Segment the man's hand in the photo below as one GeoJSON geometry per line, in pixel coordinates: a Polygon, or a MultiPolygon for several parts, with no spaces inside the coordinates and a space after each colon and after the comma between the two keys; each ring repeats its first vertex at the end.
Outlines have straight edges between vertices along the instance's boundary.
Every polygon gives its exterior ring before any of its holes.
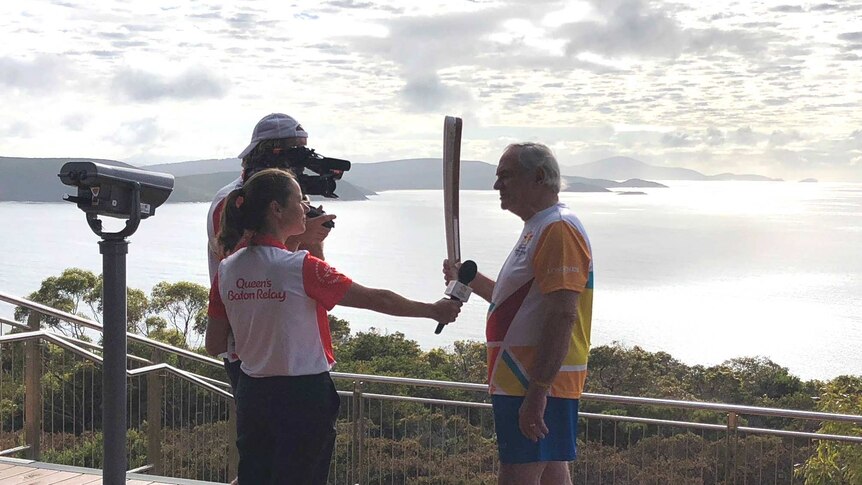
{"type": "Polygon", "coordinates": [[[547,402],[547,389],[532,384],[529,388],[519,411],[519,429],[524,436],[534,442],[544,438],[548,433],[548,429],[544,420],[544,414],[547,402]]]}
{"type": "Polygon", "coordinates": [[[445,259],[443,262],[443,272],[445,284],[448,285],[450,281],[457,280],[458,276],[458,272],[461,265],[460,261],[453,264],[451,264],[449,260],[445,259]]]}

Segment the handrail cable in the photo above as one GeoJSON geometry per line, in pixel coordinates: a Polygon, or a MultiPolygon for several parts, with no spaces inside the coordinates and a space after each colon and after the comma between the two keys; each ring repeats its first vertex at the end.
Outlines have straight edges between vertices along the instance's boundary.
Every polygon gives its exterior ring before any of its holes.
{"type": "MultiPolygon", "coordinates": [[[[862,425],[862,416],[809,411],[805,411],[730,404],[602,394],[582,393],[581,400],[630,405],[661,406],[729,413],[822,421],[832,421],[847,422],[862,425]]],[[[484,392],[488,392],[488,385],[482,384],[398,377],[331,372],[333,378],[385,384],[396,384],[484,392]]],[[[0,292],[0,300],[98,331],[102,331],[102,325],[90,320],[37,303],[0,292]]],[[[127,332],[128,338],[144,344],[200,362],[220,367],[223,365],[221,361],[132,333],[127,332]]],[[[183,378],[193,375],[209,386],[202,376],[173,368],[183,378]]],[[[71,343],[64,343],[96,358],[100,358],[71,343]]],[[[218,392],[233,397],[230,393],[219,389],[218,392]]],[[[12,334],[18,336],[25,334],[12,334]]]]}

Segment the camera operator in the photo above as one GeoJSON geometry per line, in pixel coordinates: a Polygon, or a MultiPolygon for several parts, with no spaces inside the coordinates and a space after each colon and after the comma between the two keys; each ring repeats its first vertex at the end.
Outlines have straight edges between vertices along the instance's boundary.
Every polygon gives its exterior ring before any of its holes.
{"type": "MultiPolygon", "coordinates": [[[[226,256],[219,248],[217,239],[225,199],[230,192],[240,187],[255,173],[263,169],[278,166],[286,168],[280,161],[287,150],[307,145],[308,134],[294,118],[282,113],[273,113],[262,118],[254,128],[250,144],[238,156],[242,161],[242,173],[238,178],[218,191],[209,210],[207,223],[209,276],[212,281],[217,273],[220,261],[226,256]]],[[[284,246],[291,250],[305,249],[313,256],[323,260],[323,242],[330,232],[333,220],[336,216],[332,214],[324,214],[321,207],[311,211],[320,214],[315,217],[307,217],[305,233],[289,237],[284,246]]],[[[232,390],[235,391],[241,363],[235,353],[235,341],[229,336],[227,349],[220,355],[224,360],[232,390]]]]}

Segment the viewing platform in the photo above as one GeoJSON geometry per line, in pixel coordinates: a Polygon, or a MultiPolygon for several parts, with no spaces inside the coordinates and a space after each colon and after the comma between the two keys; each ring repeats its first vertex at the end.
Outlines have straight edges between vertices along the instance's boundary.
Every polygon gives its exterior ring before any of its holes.
{"type": "MultiPolygon", "coordinates": [[[[5,484],[54,485],[102,485],[101,470],[93,469],[78,467],[37,462],[19,459],[0,457],[0,483],[5,484]]],[[[218,482],[210,482],[162,477],[157,478],[139,474],[129,474],[126,485],[214,485],[218,482]]]]}
{"type": "MultiPolygon", "coordinates": [[[[578,458],[571,466],[574,484],[725,484],[736,483],[769,484],[805,483],[805,472],[824,452],[838,457],[858,456],[862,446],[862,416],[804,410],[605,394],[583,393],[579,415],[578,458]]],[[[30,310],[26,323],[0,318],[0,484],[102,484],[102,359],[99,345],[42,328],[42,318],[68,321],[99,333],[99,323],[0,292],[0,301],[30,310]]],[[[485,384],[333,372],[341,404],[329,481],[330,485],[435,483],[450,484],[492,484],[499,469],[491,408],[485,384]]],[[[225,484],[237,476],[235,405],[220,360],[128,332],[127,381],[127,484],[225,484]]]]}

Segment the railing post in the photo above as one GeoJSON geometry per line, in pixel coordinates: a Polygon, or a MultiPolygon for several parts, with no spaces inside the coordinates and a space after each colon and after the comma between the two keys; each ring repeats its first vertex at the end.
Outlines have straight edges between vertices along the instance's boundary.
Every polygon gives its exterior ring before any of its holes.
{"type": "MultiPolygon", "coordinates": [[[[162,372],[150,372],[147,376],[147,453],[149,464],[153,466],[153,472],[157,475],[163,475],[162,430],[162,405],[163,397],[162,376],[162,372]]],[[[160,353],[158,349],[153,349],[153,354],[151,359],[154,364],[160,361],[160,353]]]]}
{"type": "MultiPolygon", "coordinates": [[[[24,407],[25,419],[24,425],[25,431],[25,440],[29,448],[26,453],[27,458],[33,460],[40,460],[40,448],[42,416],[41,389],[42,362],[41,347],[41,339],[35,339],[25,342],[25,403],[24,407]]],[[[41,315],[32,309],[28,318],[27,324],[30,331],[40,331],[41,315]]]]}
{"type": "Polygon", "coordinates": [[[228,466],[227,470],[228,474],[227,480],[232,480],[238,476],[238,464],[239,460],[238,449],[236,445],[237,437],[237,411],[235,398],[228,401],[229,413],[227,425],[228,447],[228,466]]]}
{"type": "Polygon", "coordinates": [[[353,464],[352,468],[354,477],[350,482],[354,484],[361,484],[365,468],[363,463],[364,459],[364,410],[362,390],[363,386],[363,382],[359,381],[354,381],[353,393],[352,397],[353,403],[353,425],[352,429],[353,433],[352,439],[353,447],[353,464]]]}
{"type": "Polygon", "coordinates": [[[735,412],[729,412],[727,415],[726,452],[726,459],[725,463],[727,472],[725,477],[726,483],[735,484],[737,473],[737,452],[738,430],[738,421],[739,415],[735,412]]]}

